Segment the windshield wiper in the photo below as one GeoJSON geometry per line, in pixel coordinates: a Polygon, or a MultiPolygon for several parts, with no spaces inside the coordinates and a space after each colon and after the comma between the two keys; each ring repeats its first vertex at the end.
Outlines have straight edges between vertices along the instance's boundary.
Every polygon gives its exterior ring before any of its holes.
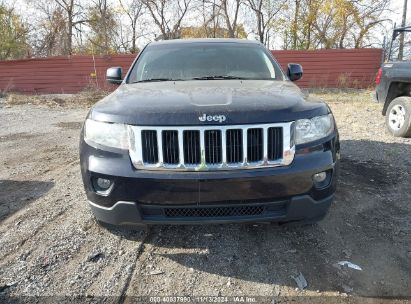
{"type": "Polygon", "coordinates": [[[196,80],[209,80],[230,79],[238,79],[243,80],[248,79],[248,78],[236,76],[231,76],[225,75],[227,76],[211,76],[195,77],[191,79],[196,80]]]}
{"type": "Polygon", "coordinates": [[[182,81],[182,79],[178,79],[162,78],[151,78],[149,79],[145,79],[137,81],[131,82],[132,83],[136,83],[149,82],[153,82],[170,81],[182,81]]]}

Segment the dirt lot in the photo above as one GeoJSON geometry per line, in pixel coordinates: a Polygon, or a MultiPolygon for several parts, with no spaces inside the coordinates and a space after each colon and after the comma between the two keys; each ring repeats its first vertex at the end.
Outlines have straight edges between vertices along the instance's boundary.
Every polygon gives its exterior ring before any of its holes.
{"type": "Polygon", "coordinates": [[[255,300],[270,303],[292,300],[297,302],[308,300],[324,303],[340,301],[347,302],[411,302],[411,139],[396,139],[387,134],[380,111],[381,105],[373,103],[370,91],[346,93],[316,93],[328,101],[335,115],[341,136],[342,156],[340,180],[335,202],[326,218],[318,224],[304,227],[288,227],[263,224],[199,226],[156,226],[143,231],[130,231],[126,229],[106,229],[96,223],[87,205],[80,178],[78,155],[79,128],[88,111],[87,107],[66,107],[63,102],[51,102],[47,104],[7,104],[4,98],[0,103],[0,296],[107,296],[106,301],[119,302],[132,302],[137,300],[126,296],[266,296],[255,300]],[[301,272],[308,283],[307,289],[299,290],[292,277],[301,272]],[[346,260],[361,266],[362,271],[348,268],[339,269],[334,264],[346,260]]]}

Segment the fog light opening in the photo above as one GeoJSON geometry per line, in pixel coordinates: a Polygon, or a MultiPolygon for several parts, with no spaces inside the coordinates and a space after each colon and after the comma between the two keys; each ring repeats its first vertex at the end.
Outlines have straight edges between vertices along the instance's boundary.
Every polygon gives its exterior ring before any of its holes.
{"type": "Polygon", "coordinates": [[[331,182],[332,176],[332,170],[328,170],[326,171],[320,172],[315,174],[312,176],[314,187],[317,189],[323,189],[329,186],[331,182]]]}
{"type": "Polygon", "coordinates": [[[313,181],[316,183],[321,183],[325,181],[327,177],[327,173],[325,172],[319,172],[321,173],[317,173],[313,175],[313,181]]]}
{"type": "Polygon", "coordinates": [[[111,181],[109,179],[101,178],[97,178],[97,185],[100,189],[104,191],[105,190],[109,189],[111,185],[111,181]]]}
{"type": "Polygon", "coordinates": [[[107,195],[110,191],[112,187],[113,183],[112,180],[106,178],[94,177],[96,178],[92,178],[92,182],[95,192],[101,195],[107,195]]]}

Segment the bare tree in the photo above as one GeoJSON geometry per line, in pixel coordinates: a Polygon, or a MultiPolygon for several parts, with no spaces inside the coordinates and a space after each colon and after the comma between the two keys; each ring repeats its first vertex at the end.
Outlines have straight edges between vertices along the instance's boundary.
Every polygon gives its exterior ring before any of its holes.
{"type": "Polygon", "coordinates": [[[354,1],[357,13],[356,12],[355,20],[356,30],[352,30],[352,35],[354,42],[354,48],[366,47],[368,43],[369,38],[371,31],[383,22],[389,20],[382,17],[386,11],[391,0],[366,0],[364,1],[354,1]]]}
{"type": "Polygon", "coordinates": [[[314,48],[327,48],[325,49],[331,48],[335,45],[336,37],[334,34],[333,28],[336,12],[336,6],[328,6],[327,9],[322,10],[316,14],[315,19],[312,25],[313,32],[315,40],[314,43],[314,48]]]}
{"type": "Polygon", "coordinates": [[[159,29],[161,33],[161,38],[165,40],[171,39],[178,38],[181,27],[182,20],[183,20],[190,6],[191,0],[141,0],[147,8],[154,22],[159,29]]]}
{"type": "Polygon", "coordinates": [[[34,29],[30,36],[31,47],[35,56],[52,56],[65,54],[67,49],[67,33],[66,20],[64,12],[54,1],[47,1],[43,2],[35,2],[34,7],[39,14],[34,14],[30,20],[31,26],[34,29]]]}
{"type": "Polygon", "coordinates": [[[237,38],[238,36],[238,20],[240,7],[242,6],[243,2],[243,0],[220,0],[221,15],[222,15],[225,21],[228,32],[230,38],[237,38]]]}
{"type": "Polygon", "coordinates": [[[220,16],[221,8],[218,4],[217,0],[203,0],[199,6],[200,11],[202,18],[202,26],[205,33],[205,37],[210,38],[214,38],[218,37],[220,26],[220,16]]]}
{"type": "Polygon", "coordinates": [[[273,26],[273,21],[283,7],[286,1],[280,0],[247,0],[247,4],[251,9],[254,13],[255,17],[255,29],[258,36],[259,41],[267,46],[269,39],[269,32],[273,26]]]}
{"type": "MultiPolygon", "coordinates": [[[[122,34],[121,36],[121,42],[125,50],[135,54],[138,50],[137,45],[137,39],[145,34],[142,33],[138,34],[138,23],[144,13],[144,5],[142,0],[133,0],[128,4],[124,3],[124,0],[119,0],[121,8],[129,20],[131,29],[131,38],[125,40],[122,34]],[[131,46],[128,45],[131,44],[131,46]]],[[[141,27],[139,31],[142,31],[141,27]]]]}
{"type": "Polygon", "coordinates": [[[251,28],[257,39],[265,45],[270,47],[270,41],[278,41],[283,38],[283,48],[303,49],[361,47],[368,46],[377,39],[375,34],[385,20],[384,16],[390,0],[178,0],[48,0],[38,1],[24,0],[38,9],[41,14],[32,14],[31,20],[41,19],[30,25],[29,41],[38,55],[57,55],[88,51],[91,44],[83,41],[92,41],[94,50],[100,53],[117,52],[121,51],[136,52],[139,38],[149,35],[154,27],[158,35],[156,39],[172,39],[182,37],[248,37],[245,28],[251,28]],[[191,18],[188,26],[183,22],[187,17],[191,18]],[[248,27],[243,26],[247,22],[248,27]]]}
{"type": "MultiPolygon", "coordinates": [[[[42,33],[52,40],[53,34],[57,39],[57,36],[64,35],[64,41],[61,41],[60,50],[61,48],[59,55],[71,55],[73,51],[73,39],[74,33],[78,27],[88,21],[84,17],[83,8],[81,5],[80,0],[49,0],[33,2],[26,0],[28,4],[33,6],[40,14],[41,19],[37,22],[39,25],[47,27],[47,33],[42,33]],[[60,26],[63,21],[64,27],[60,26]]],[[[46,30],[43,28],[39,28],[39,33],[46,30]]],[[[56,49],[58,48],[54,47],[52,48],[56,49]]]]}
{"type": "Polygon", "coordinates": [[[87,22],[88,20],[84,19],[82,14],[83,8],[80,3],[80,0],[54,0],[63,11],[65,13],[66,23],[66,44],[67,42],[66,49],[63,55],[71,55],[73,50],[72,42],[73,38],[73,29],[80,24],[87,22]]]}

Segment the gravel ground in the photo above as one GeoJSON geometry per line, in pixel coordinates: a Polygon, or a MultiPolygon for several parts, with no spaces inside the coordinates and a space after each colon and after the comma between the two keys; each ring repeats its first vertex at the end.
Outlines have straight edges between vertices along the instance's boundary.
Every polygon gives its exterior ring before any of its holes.
{"type": "MultiPolygon", "coordinates": [[[[292,301],[302,303],[308,300],[317,303],[342,302],[397,303],[410,302],[411,296],[411,139],[392,138],[386,131],[380,105],[373,103],[370,91],[348,92],[316,92],[318,96],[328,101],[335,115],[341,136],[342,155],[340,180],[335,202],[326,218],[318,224],[301,227],[288,227],[264,224],[246,224],[195,226],[157,226],[138,231],[102,227],[96,223],[87,205],[80,177],[78,155],[79,128],[87,113],[87,107],[65,107],[63,103],[11,105],[0,99],[0,297],[7,301],[32,302],[36,299],[22,296],[49,296],[56,300],[55,296],[97,296],[99,301],[127,303],[139,300],[128,296],[210,296],[223,298],[196,298],[200,303],[222,301],[226,295],[231,302],[234,296],[265,296],[254,301],[272,303],[292,301]],[[359,265],[362,270],[335,267],[337,262],[346,260],[359,265]],[[309,285],[303,290],[298,289],[294,277],[301,273],[309,285]]],[[[146,298],[141,302],[149,302],[150,298],[146,298]]]]}

